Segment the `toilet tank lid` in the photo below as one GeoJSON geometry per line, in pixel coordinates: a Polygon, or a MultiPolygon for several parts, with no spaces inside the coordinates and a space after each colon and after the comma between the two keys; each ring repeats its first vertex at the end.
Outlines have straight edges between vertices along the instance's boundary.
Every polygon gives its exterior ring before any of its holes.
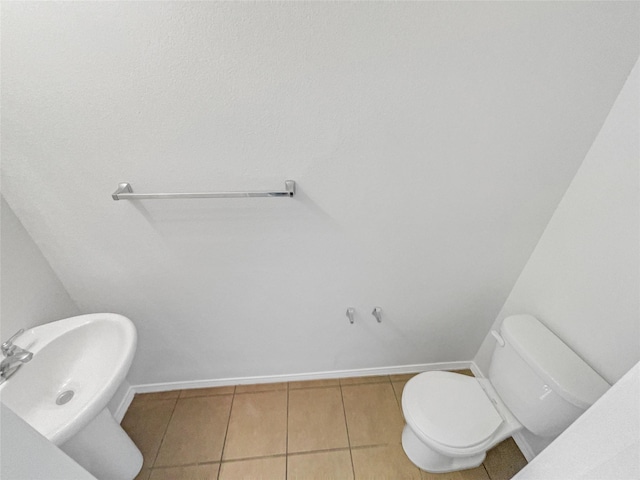
{"type": "Polygon", "coordinates": [[[505,318],[500,329],[503,337],[516,351],[541,377],[551,388],[568,401],[577,406],[586,409],[591,405],[611,386],[558,337],[546,327],[533,315],[521,314],[505,318]]]}

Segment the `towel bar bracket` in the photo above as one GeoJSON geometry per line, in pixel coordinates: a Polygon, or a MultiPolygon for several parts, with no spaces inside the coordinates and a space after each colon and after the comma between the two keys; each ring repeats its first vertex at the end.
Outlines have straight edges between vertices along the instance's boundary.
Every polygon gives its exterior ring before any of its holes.
{"type": "Polygon", "coordinates": [[[118,188],[112,195],[113,200],[120,200],[120,195],[127,193],[133,193],[132,189],[129,183],[119,183],[118,188]]]}

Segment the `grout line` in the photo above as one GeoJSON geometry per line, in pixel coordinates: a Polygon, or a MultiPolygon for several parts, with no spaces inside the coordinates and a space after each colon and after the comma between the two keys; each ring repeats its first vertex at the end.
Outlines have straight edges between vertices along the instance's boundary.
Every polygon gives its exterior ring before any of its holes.
{"type": "Polygon", "coordinates": [[[173,418],[177,405],[179,398],[175,398],[174,401],[174,405],[170,416],[166,426],[164,430],[160,444],[152,462],[149,468],[151,469],[154,468],[158,457],[165,440],[166,434],[173,418]]]}
{"type": "Polygon", "coordinates": [[[231,402],[227,424],[223,441],[223,444],[220,456],[220,468],[218,469],[218,473],[215,480],[218,480],[220,476],[220,472],[222,471],[222,460],[224,457],[224,452],[226,445],[227,438],[229,429],[231,416],[234,402],[236,393],[236,386],[234,386],[234,389],[231,402]]]}
{"type": "Polygon", "coordinates": [[[345,407],[343,391],[342,384],[340,384],[340,390],[343,409],[343,412],[348,443],[349,449],[349,453],[351,462],[353,478],[355,479],[356,478],[355,473],[355,468],[354,466],[350,440],[349,431],[346,413],[346,407],[345,407]]]}
{"type": "Polygon", "coordinates": [[[337,448],[333,448],[323,449],[308,451],[292,452],[287,455],[289,456],[299,456],[320,453],[326,453],[342,451],[350,450],[350,448],[348,447],[341,447],[337,448]]]}
{"type": "Polygon", "coordinates": [[[156,470],[171,468],[214,464],[233,463],[254,460],[273,458],[278,458],[294,456],[310,455],[311,454],[336,452],[350,450],[362,450],[383,447],[391,445],[401,445],[401,443],[380,443],[382,444],[360,445],[361,446],[331,448],[306,451],[283,453],[258,456],[244,457],[236,458],[225,460],[211,460],[187,463],[181,463],[151,467],[148,468],[156,470]]]}
{"type": "MultiPolygon", "coordinates": [[[[216,461],[210,460],[197,462],[185,463],[181,463],[169,465],[165,465],[147,468],[150,469],[156,470],[172,468],[196,466],[201,465],[209,465],[235,463],[254,460],[277,458],[285,458],[288,456],[283,453],[279,454],[274,454],[261,456],[249,457],[235,458],[222,461],[216,461]]],[[[346,450],[346,447],[341,449],[333,449],[336,450],[346,450]]],[[[313,452],[300,452],[303,453],[316,453],[315,451],[313,452]]],[[[291,455],[298,455],[295,453],[291,455]]]]}
{"type": "Polygon", "coordinates": [[[384,443],[378,444],[364,445],[354,446],[350,448],[353,450],[369,449],[374,448],[385,447],[391,445],[402,445],[402,443],[400,442],[394,442],[390,443],[384,443]]]}
{"type": "Polygon", "coordinates": [[[200,462],[195,462],[183,464],[165,465],[150,468],[150,470],[160,470],[172,468],[176,468],[189,467],[203,465],[210,465],[221,464],[221,462],[219,461],[202,461],[200,462]]]}
{"type": "MultiPolygon", "coordinates": [[[[199,462],[200,464],[209,463],[228,463],[260,459],[269,458],[276,458],[283,457],[298,456],[319,453],[323,453],[349,450],[350,447],[339,447],[335,448],[320,449],[307,451],[294,452],[257,456],[243,457],[224,460],[219,462],[215,461],[199,462]]],[[[353,449],[360,450],[387,446],[392,445],[402,445],[398,442],[396,443],[389,443],[366,445],[351,447],[353,449]]],[[[171,466],[184,466],[179,464],[171,466]]],[[[158,467],[159,468],[163,468],[166,466],[158,467]]],[[[188,464],[192,466],[196,464],[188,464]]]]}
{"type": "Polygon", "coordinates": [[[401,396],[402,398],[402,389],[400,392],[400,398],[399,398],[394,385],[394,382],[391,382],[392,386],[392,391],[393,389],[394,396],[399,407],[404,421],[404,413],[402,409],[401,396]]]}
{"type": "MultiPolygon", "coordinates": [[[[246,457],[230,459],[219,462],[221,464],[235,463],[247,461],[266,459],[279,458],[287,458],[287,454],[276,454],[260,456],[252,457],[246,457]]],[[[210,462],[213,463],[219,463],[217,462],[210,462]]]]}
{"type": "Polygon", "coordinates": [[[487,479],[488,478],[491,480],[491,477],[486,466],[484,462],[483,461],[482,465],[487,475],[487,479]]]}

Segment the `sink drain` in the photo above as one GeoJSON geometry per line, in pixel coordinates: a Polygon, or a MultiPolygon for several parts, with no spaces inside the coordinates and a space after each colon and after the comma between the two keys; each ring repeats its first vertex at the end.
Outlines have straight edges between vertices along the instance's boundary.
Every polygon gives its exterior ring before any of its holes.
{"type": "Polygon", "coordinates": [[[74,391],[70,390],[69,390],[62,393],[57,397],[56,402],[57,405],[63,405],[67,403],[72,399],[74,395],[74,391]]]}

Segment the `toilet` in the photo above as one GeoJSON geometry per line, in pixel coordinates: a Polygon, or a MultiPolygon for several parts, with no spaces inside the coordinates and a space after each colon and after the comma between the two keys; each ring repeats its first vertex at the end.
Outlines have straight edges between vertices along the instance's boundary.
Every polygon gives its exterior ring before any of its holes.
{"type": "Polygon", "coordinates": [[[409,459],[422,470],[438,473],[474,468],[483,462],[487,451],[506,438],[523,428],[541,437],[550,437],[558,435],[602,395],[611,386],[554,334],[532,315],[521,314],[505,318],[499,332],[491,331],[497,342],[491,361],[488,378],[477,378],[450,372],[436,371],[419,374],[407,382],[402,395],[402,407],[406,423],[402,435],[402,445],[409,459]]]}

